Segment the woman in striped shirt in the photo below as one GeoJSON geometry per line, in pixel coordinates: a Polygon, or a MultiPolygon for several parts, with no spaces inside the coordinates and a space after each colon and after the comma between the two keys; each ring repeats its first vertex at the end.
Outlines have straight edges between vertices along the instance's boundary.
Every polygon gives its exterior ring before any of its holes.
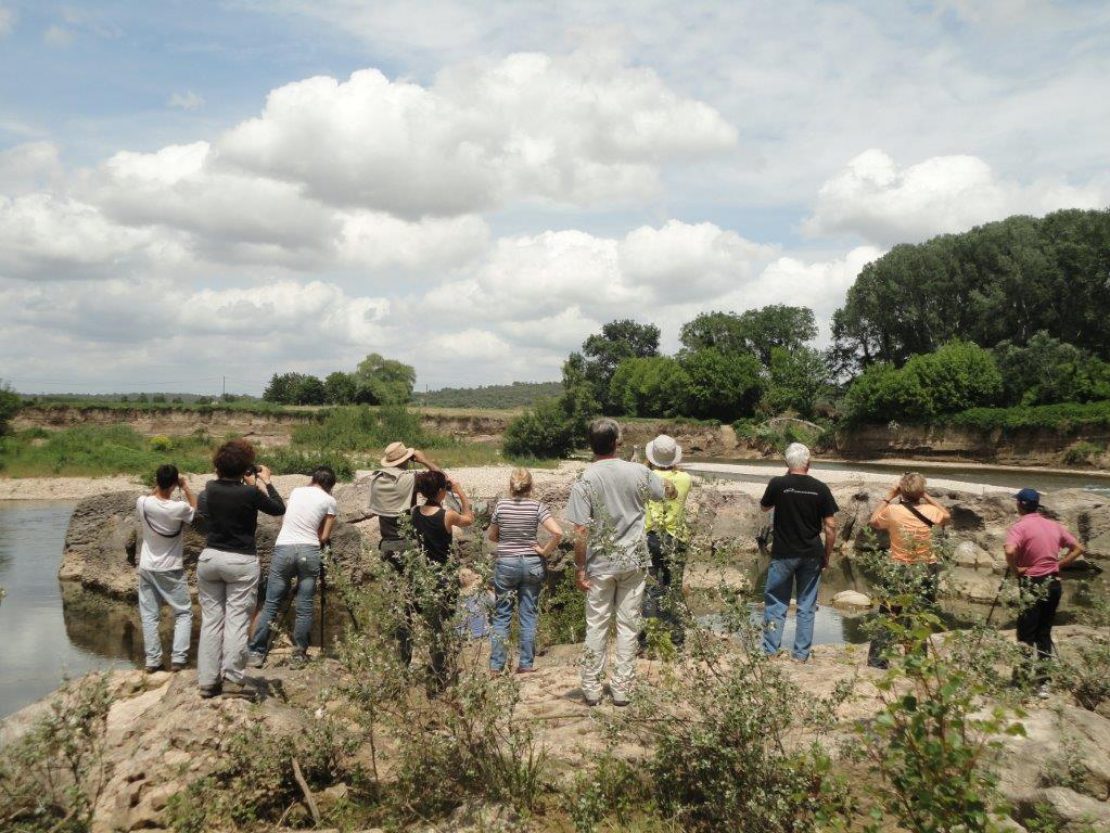
{"type": "Polygon", "coordinates": [[[499,500],[492,516],[489,531],[490,540],[497,544],[494,583],[496,598],[493,618],[490,669],[493,674],[501,674],[506,666],[510,624],[514,605],[514,596],[519,599],[520,640],[517,673],[533,672],[533,666],[539,595],[544,581],[544,561],[557,547],[562,537],[562,530],[543,503],[530,497],[532,489],[532,477],[526,469],[518,468],[512,472],[509,485],[510,498],[499,500]],[[545,545],[538,544],[537,533],[541,525],[552,535],[545,545]]]}

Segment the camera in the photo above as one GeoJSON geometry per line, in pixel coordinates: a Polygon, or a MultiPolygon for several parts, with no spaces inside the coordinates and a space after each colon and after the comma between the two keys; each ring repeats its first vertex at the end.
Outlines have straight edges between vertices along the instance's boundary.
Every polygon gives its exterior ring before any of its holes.
{"type": "Polygon", "coordinates": [[[261,471],[260,466],[256,465],[249,465],[244,473],[244,477],[257,477],[261,471]]]}

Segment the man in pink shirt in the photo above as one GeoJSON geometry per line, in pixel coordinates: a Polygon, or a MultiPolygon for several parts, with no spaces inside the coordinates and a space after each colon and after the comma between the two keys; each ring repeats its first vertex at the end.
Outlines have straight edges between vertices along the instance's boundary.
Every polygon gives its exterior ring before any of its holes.
{"type": "MultiPolygon", "coordinates": [[[[1039,668],[1033,675],[1041,696],[1047,696],[1047,674],[1044,668],[1054,652],[1051,631],[1061,596],[1060,569],[1068,566],[1081,556],[1085,549],[1065,527],[1039,513],[1041,495],[1031,488],[1024,488],[1015,495],[1020,519],[1008,531],[1005,544],[1005,553],[1008,565],[1018,576],[1023,598],[1030,596],[1035,600],[1024,605],[1017,620],[1017,639],[1036,651],[1039,668]],[[1059,553],[1066,549],[1062,559],[1059,553]]],[[[1028,679],[1030,669],[1027,665],[1022,674],[1028,679]]]]}

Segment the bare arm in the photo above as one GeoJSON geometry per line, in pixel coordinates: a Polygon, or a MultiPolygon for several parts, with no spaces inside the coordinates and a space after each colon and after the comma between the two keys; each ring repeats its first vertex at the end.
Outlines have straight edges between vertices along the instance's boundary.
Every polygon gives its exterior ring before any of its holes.
{"type": "Polygon", "coordinates": [[[1017,559],[1018,549],[1016,545],[1006,544],[1004,550],[1008,567],[1018,576],[1022,575],[1024,571],[1017,563],[1017,559]]]}
{"type": "Polygon", "coordinates": [[[951,512],[945,507],[926,493],[922,499],[942,512],[940,519],[936,521],[936,526],[946,526],[950,524],[951,520],[951,512]]]}
{"type": "Polygon", "coordinates": [[[869,526],[876,529],[881,528],[880,523],[880,516],[897,497],[900,493],[900,487],[896,484],[889,492],[886,498],[883,498],[870,517],[869,522],[869,526]]]}
{"type": "Polygon", "coordinates": [[[1060,560],[1059,565],[1062,568],[1068,567],[1078,559],[1085,552],[1085,548],[1082,544],[1078,542],[1071,546],[1060,560]]]}
{"type": "Polygon", "coordinates": [[[421,450],[417,449],[414,451],[412,459],[419,464],[431,471],[442,471],[442,469],[429,457],[421,450]]]}
{"type": "Polygon", "coordinates": [[[579,589],[586,593],[590,588],[590,583],[587,577],[586,570],[587,546],[589,531],[587,526],[574,524],[575,539],[574,543],[576,572],[576,582],[579,589]]]}
{"type": "Polygon", "coordinates": [[[336,516],[332,515],[326,515],[322,521],[318,530],[318,535],[321,546],[325,546],[330,541],[331,535],[335,525],[336,520],[336,516]]]}
{"type": "Polygon", "coordinates": [[[491,542],[495,543],[499,543],[499,525],[495,523],[491,523],[488,530],[488,537],[491,542]]]}
{"type": "Polygon", "coordinates": [[[457,496],[461,505],[461,513],[453,510],[448,510],[445,515],[445,524],[449,532],[455,526],[466,528],[474,523],[475,517],[469,499],[459,484],[455,481],[449,481],[449,487],[457,496]]]}
{"type": "Polygon", "coordinates": [[[543,523],[543,528],[549,532],[551,536],[548,542],[542,546],[537,543],[535,546],[536,553],[542,558],[547,559],[550,555],[558,546],[562,539],[563,535],[562,529],[553,517],[548,517],[543,523]]]}
{"type": "Polygon", "coordinates": [[[824,519],[823,525],[824,527],[825,549],[825,553],[822,567],[827,567],[831,560],[835,544],[837,526],[837,522],[835,516],[829,516],[824,519]]]}
{"type": "Polygon", "coordinates": [[[186,479],[183,475],[179,476],[179,481],[178,485],[190,507],[195,511],[197,508],[197,498],[190,488],[186,479]]]}

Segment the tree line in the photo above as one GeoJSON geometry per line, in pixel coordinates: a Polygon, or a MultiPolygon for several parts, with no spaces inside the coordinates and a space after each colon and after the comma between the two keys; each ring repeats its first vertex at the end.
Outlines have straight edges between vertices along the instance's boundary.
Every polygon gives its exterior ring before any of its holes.
{"type": "Polygon", "coordinates": [[[741,313],[716,311],[701,314],[681,328],[681,347],[672,357],[659,354],[659,327],[630,320],[611,321],[568,357],[563,368],[563,394],[516,419],[506,434],[506,451],[515,454],[563,455],[579,442],[587,420],[596,413],[641,417],[689,417],[727,421],[786,413],[806,418],[826,417],[845,422],[930,421],[976,407],[1045,405],[1110,400],[1110,247],[1110,211],[1065,210],[1038,219],[1019,216],[914,245],[900,245],[862,270],[833,319],[833,345],[822,352],[813,343],[818,334],[813,311],[803,306],[773,305],[741,313]]]}
{"type": "Polygon", "coordinates": [[[290,405],[340,405],[357,404],[380,405],[403,405],[410,402],[416,377],[414,368],[399,361],[386,358],[377,353],[371,353],[357,365],[353,372],[334,371],[323,379],[312,375],[294,372],[274,373],[263,394],[264,401],[290,405]]]}

